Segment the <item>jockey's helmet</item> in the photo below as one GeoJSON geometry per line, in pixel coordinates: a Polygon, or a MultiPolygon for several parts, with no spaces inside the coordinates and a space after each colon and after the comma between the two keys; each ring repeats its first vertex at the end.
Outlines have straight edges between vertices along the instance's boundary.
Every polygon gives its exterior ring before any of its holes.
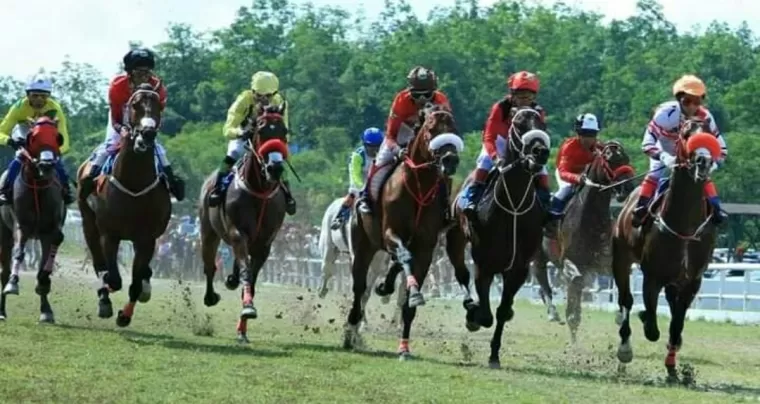
{"type": "Polygon", "coordinates": [[[510,92],[523,91],[527,91],[535,93],[538,93],[540,86],[540,82],[536,74],[526,71],[520,71],[509,76],[507,80],[507,85],[510,92]]]}
{"type": "Polygon", "coordinates": [[[26,85],[24,90],[28,93],[32,92],[45,93],[50,94],[52,91],[52,80],[39,74],[32,77],[26,85]]]}
{"type": "Polygon", "coordinates": [[[599,122],[597,118],[594,114],[587,113],[577,116],[574,125],[575,133],[582,137],[596,137],[601,129],[599,122]]]}
{"type": "Polygon", "coordinates": [[[374,147],[380,146],[383,141],[384,137],[382,130],[376,127],[370,127],[363,132],[362,139],[364,145],[374,147]]]}
{"type": "Polygon", "coordinates": [[[271,72],[265,71],[259,71],[254,73],[251,79],[251,87],[254,93],[260,95],[265,95],[269,96],[273,95],[279,91],[279,80],[276,75],[271,72]]]}
{"type": "Polygon", "coordinates": [[[155,68],[155,56],[153,52],[145,48],[137,48],[129,51],[123,58],[124,69],[127,73],[131,73],[134,69],[145,68],[151,70],[155,68]]]}
{"type": "Polygon", "coordinates": [[[437,88],[437,78],[435,72],[427,68],[420,66],[416,66],[408,73],[407,78],[409,89],[413,91],[426,92],[434,92],[437,88]]]}
{"type": "Polygon", "coordinates": [[[684,75],[674,83],[672,92],[674,97],[678,98],[684,94],[690,95],[696,97],[704,97],[706,94],[706,87],[703,81],[699,78],[693,75],[684,75]]]}

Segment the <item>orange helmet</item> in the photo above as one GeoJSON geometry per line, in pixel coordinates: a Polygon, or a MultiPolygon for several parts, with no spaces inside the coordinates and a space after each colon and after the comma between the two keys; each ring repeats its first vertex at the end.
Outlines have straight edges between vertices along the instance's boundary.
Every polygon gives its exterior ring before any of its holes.
{"type": "Polygon", "coordinates": [[[704,97],[706,93],[706,87],[703,81],[697,77],[693,75],[684,75],[674,83],[673,88],[673,96],[677,96],[680,94],[686,94],[698,97],[704,97]]]}
{"type": "Polygon", "coordinates": [[[510,75],[507,81],[507,85],[510,91],[526,90],[531,92],[538,93],[540,86],[540,82],[536,74],[526,71],[521,71],[510,75]]]}

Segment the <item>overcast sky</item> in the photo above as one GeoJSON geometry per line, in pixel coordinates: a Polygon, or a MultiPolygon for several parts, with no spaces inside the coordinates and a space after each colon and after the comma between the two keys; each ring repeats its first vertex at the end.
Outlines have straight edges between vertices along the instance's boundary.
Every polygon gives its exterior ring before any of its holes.
{"type": "MultiPolygon", "coordinates": [[[[239,7],[252,4],[252,0],[36,0],[32,3],[26,0],[1,0],[3,4],[3,34],[0,38],[0,48],[5,56],[0,64],[0,76],[10,75],[24,80],[41,68],[56,69],[68,54],[73,61],[90,63],[108,76],[115,72],[130,40],[139,40],[150,46],[166,39],[165,29],[170,22],[188,23],[201,30],[220,28],[230,23],[239,7]]],[[[661,0],[667,18],[675,23],[680,30],[686,30],[696,24],[706,25],[715,18],[736,27],[745,19],[754,31],[760,32],[760,1],[754,0],[661,0]]],[[[564,2],[603,14],[609,19],[622,19],[634,14],[636,0],[571,0],[564,2]]],[[[314,0],[314,4],[319,6],[328,5],[343,7],[352,12],[364,7],[366,17],[372,18],[380,13],[383,2],[378,0],[368,1],[366,7],[353,0],[314,0]]],[[[412,1],[415,12],[425,18],[433,3],[445,6],[453,5],[455,0],[412,1]]],[[[495,0],[480,0],[482,6],[493,4],[495,0]]],[[[548,5],[554,1],[538,0],[548,5]]]]}

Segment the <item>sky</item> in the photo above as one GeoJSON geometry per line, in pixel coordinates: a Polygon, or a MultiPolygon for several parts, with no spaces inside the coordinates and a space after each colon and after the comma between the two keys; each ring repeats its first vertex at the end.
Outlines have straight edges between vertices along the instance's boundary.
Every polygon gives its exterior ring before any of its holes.
{"type": "MultiPolygon", "coordinates": [[[[169,23],[187,23],[200,30],[207,30],[221,28],[231,23],[238,8],[253,4],[253,0],[36,0],[32,4],[24,0],[1,0],[3,4],[3,33],[0,37],[0,48],[5,56],[0,63],[0,76],[11,76],[24,80],[40,69],[55,70],[67,56],[73,61],[89,63],[109,77],[116,72],[130,40],[138,40],[149,46],[163,41],[167,38],[165,30],[169,23]],[[40,19],[44,15],[48,22],[40,19]]],[[[760,0],[721,0],[716,8],[714,0],[660,0],[666,16],[680,30],[687,30],[696,25],[706,26],[711,20],[719,20],[735,27],[745,20],[754,31],[760,32],[760,0]]],[[[636,0],[567,0],[566,4],[603,14],[607,20],[627,18],[634,13],[636,0]]],[[[312,0],[316,6],[339,6],[353,12],[363,9],[366,16],[372,19],[381,12],[383,2],[376,0],[312,0]]],[[[455,0],[412,1],[414,11],[423,19],[434,5],[451,6],[455,0]]],[[[482,6],[492,5],[497,0],[479,0],[482,6]]],[[[548,5],[555,2],[551,0],[535,0],[548,5]]]]}

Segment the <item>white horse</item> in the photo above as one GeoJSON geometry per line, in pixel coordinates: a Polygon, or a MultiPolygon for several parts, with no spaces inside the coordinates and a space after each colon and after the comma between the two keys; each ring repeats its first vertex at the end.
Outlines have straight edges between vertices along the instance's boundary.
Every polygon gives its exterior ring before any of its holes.
{"type": "MultiPolygon", "coordinates": [[[[322,282],[318,297],[324,298],[328,291],[328,283],[335,275],[337,268],[335,262],[339,255],[344,254],[353,259],[350,243],[351,238],[348,224],[352,221],[350,215],[339,230],[332,230],[331,225],[341,208],[344,198],[337,198],[329,205],[323,216],[321,230],[318,244],[322,259],[321,265],[322,273],[322,282]]],[[[370,265],[367,277],[368,286],[362,300],[362,307],[365,307],[378,278],[384,276],[390,262],[390,255],[383,251],[378,251],[370,265]]],[[[403,303],[403,293],[397,292],[400,308],[403,303]]],[[[389,303],[391,296],[383,296],[381,300],[383,304],[389,303]]]]}

